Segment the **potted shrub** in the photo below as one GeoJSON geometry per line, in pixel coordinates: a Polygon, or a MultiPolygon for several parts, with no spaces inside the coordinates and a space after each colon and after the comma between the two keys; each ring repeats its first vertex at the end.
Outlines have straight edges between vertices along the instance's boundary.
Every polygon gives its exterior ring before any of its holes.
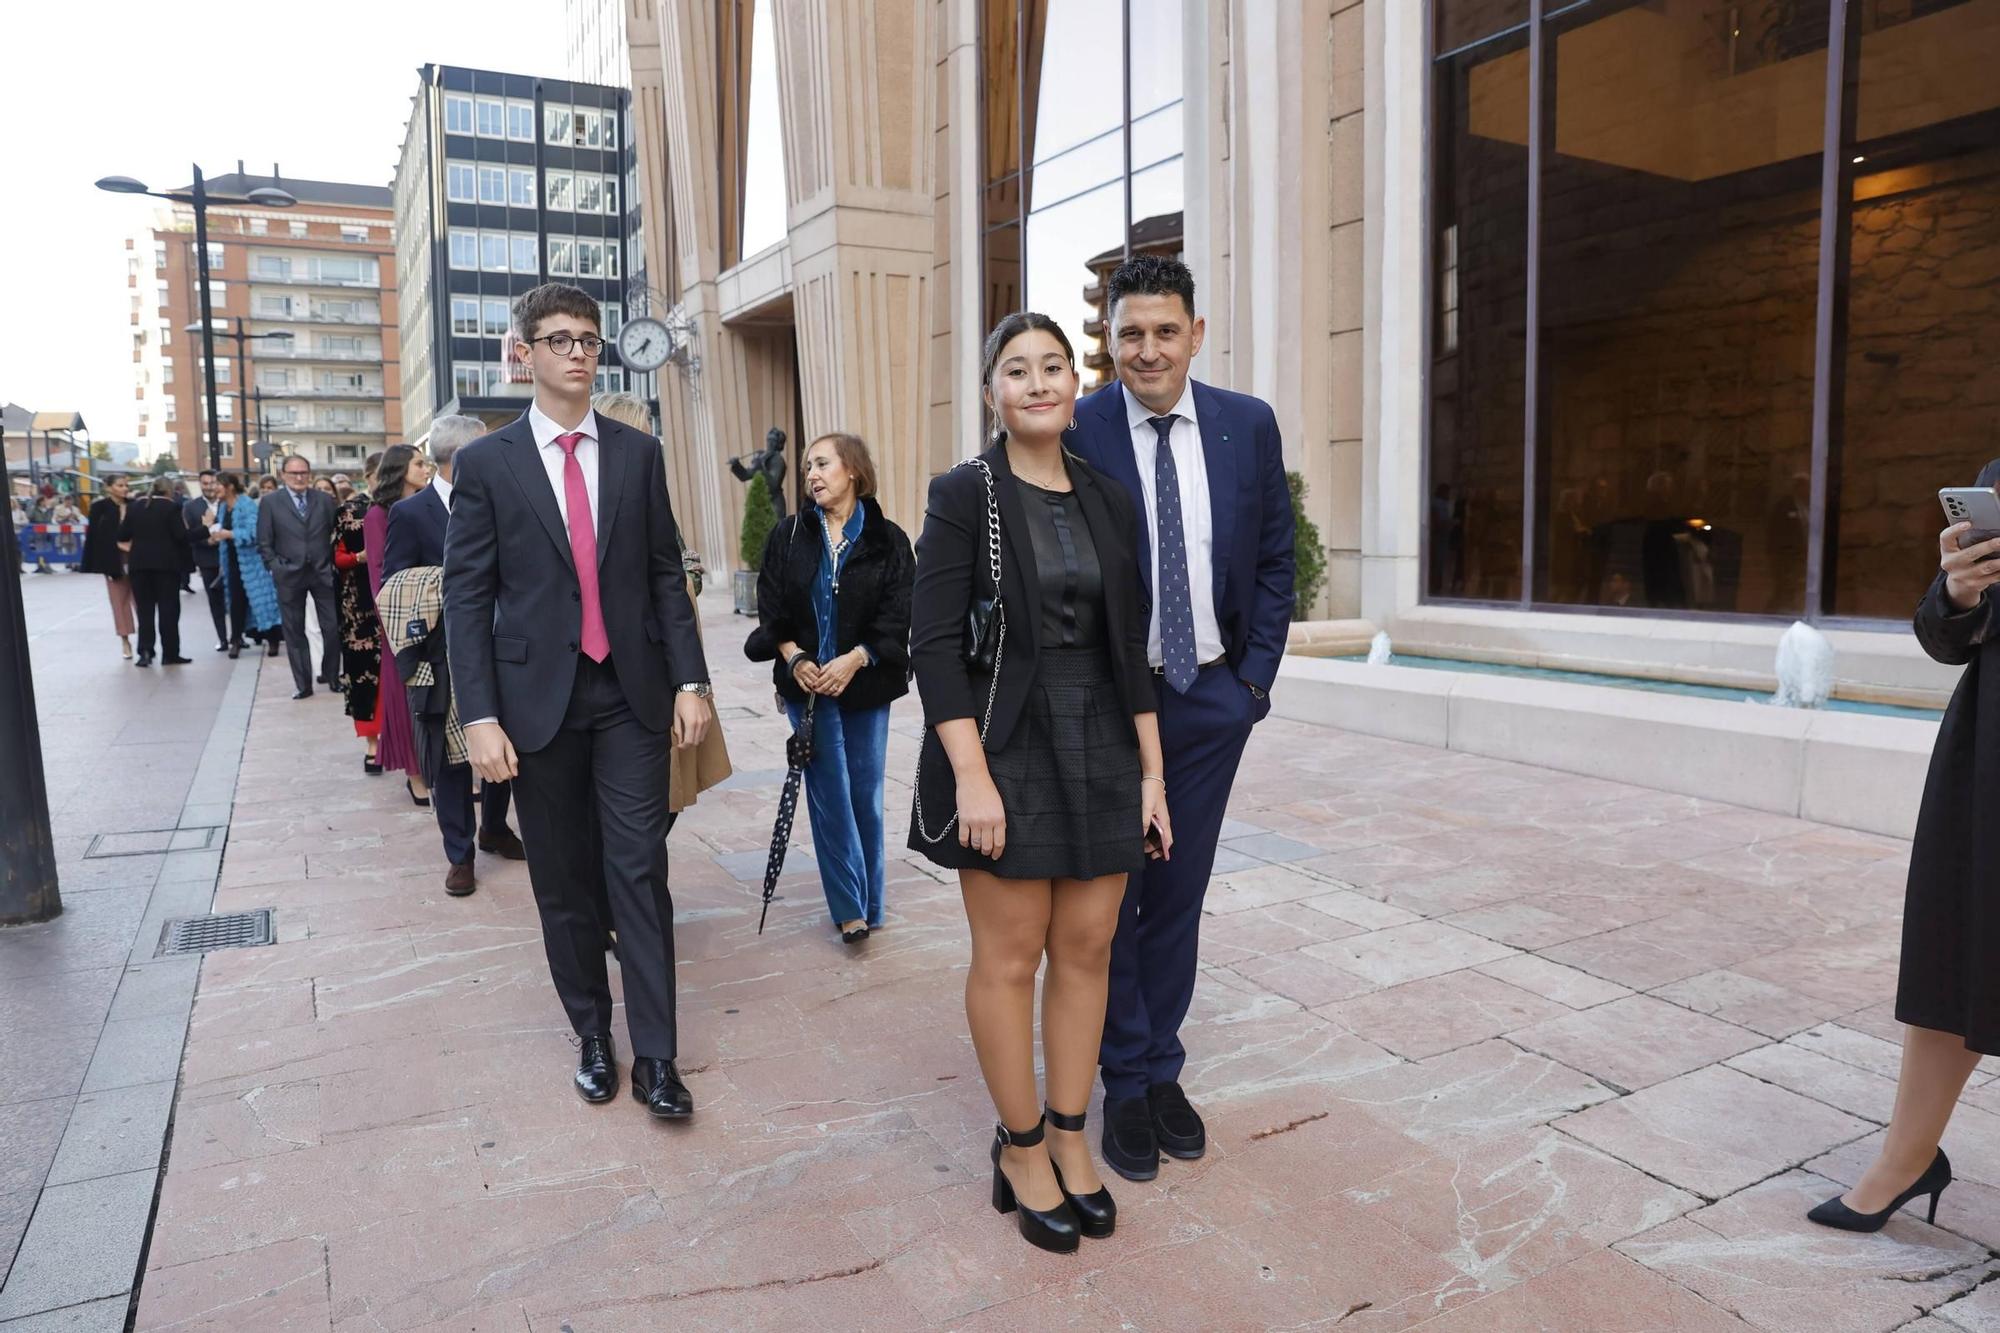
{"type": "Polygon", "coordinates": [[[1292,620],[1297,621],[1310,619],[1326,577],[1326,557],[1317,527],[1308,516],[1304,504],[1307,488],[1302,472],[1288,471],[1286,475],[1295,525],[1294,553],[1295,569],[1295,594],[1292,620]]]}
{"type": "Polygon", "coordinates": [[[734,573],[734,611],[740,615],[753,616],[757,614],[757,582],[765,547],[776,524],[776,512],[765,476],[759,471],[748,483],[739,542],[740,567],[734,573]]]}

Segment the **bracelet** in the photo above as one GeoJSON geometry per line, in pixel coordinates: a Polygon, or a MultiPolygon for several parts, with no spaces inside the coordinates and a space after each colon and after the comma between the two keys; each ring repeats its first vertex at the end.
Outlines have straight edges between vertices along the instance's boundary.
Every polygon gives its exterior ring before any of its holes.
{"type": "Polygon", "coordinates": [[[1154,775],[1142,775],[1141,781],[1142,785],[1147,782],[1156,782],[1160,784],[1163,795],[1166,790],[1166,785],[1163,777],[1154,775]]]}
{"type": "Polygon", "coordinates": [[[797,666],[800,662],[809,658],[809,653],[805,650],[801,649],[786,662],[786,669],[789,675],[795,675],[797,666]]]}

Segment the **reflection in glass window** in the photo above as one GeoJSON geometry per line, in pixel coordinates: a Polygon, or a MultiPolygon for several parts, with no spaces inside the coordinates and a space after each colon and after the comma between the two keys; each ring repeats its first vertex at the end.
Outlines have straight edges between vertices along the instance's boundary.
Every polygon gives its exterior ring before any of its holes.
{"type": "Polygon", "coordinates": [[[504,205],[507,199],[506,170],[502,167],[482,166],[478,167],[478,184],[479,202],[489,204],[504,205]]]}
{"type": "Polygon", "coordinates": [[[551,210],[572,211],[574,207],[574,180],[569,172],[545,172],[546,207],[551,210]]]}
{"type": "Polygon", "coordinates": [[[549,104],[544,106],[544,142],[553,145],[568,145],[571,138],[572,113],[569,107],[549,104]]]}
{"type": "Polygon", "coordinates": [[[444,99],[445,127],[447,133],[469,135],[474,132],[473,102],[470,97],[447,94],[444,99]]]}
{"type": "Polygon", "coordinates": [[[480,232],[481,268],[490,272],[507,272],[509,265],[509,245],[507,233],[501,232],[480,232]]]}
{"type": "Polygon", "coordinates": [[[477,336],[479,332],[479,303],[476,299],[454,297],[451,302],[452,324],[453,335],[477,336]]]}
{"type": "Polygon", "coordinates": [[[446,168],[447,200],[453,202],[474,203],[477,199],[474,168],[470,163],[448,162],[446,168]]]}
{"type": "Polygon", "coordinates": [[[510,168],[508,173],[509,185],[509,195],[508,202],[512,207],[533,208],[536,204],[535,172],[531,169],[510,168]]]}
{"type": "Polygon", "coordinates": [[[1030,214],[1026,234],[1026,306],[1056,318],[1073,341],[1080,342],[1085,321],[1096,313],[1084,292],[1095,279],[1088,261],[1105,251],[1123,251],[1124,193],[1122,182],[1114,181],[1083,195],[1030,214]]]}
{"type": "Polygon", "coordinates": [[[580,238],[575,244],[576,268],[576,275],[588,277],[602,277],[604,273],[604,244],[600,241],[580,238]]]}
{"type": "Polygon", "coordinates": [[[506,299],[486,298],[482,301],[483,309],[483,327],[479,331],[487,338],[500,338],[505,336],[511,319],[510,306],[506,299]]]}
{"type": "Polygon", "coordinates": [[[460,399],[479,396],[482,392],[483,384],[480,362],[453,362],[453,384],[455,393],[460,399]]]}
{"type": "Polygon", "coordinates": [[[594,214],[602,211],[603,195],[602,186],[604,178],[591,174],[578,174],[575,178],[575,211],[594,214]]]}
{"type": "Polygon", "coordinates": [[[482,137],[500,138],[505,136],[506,122],[504,103],[496,99],[479,98],[476,104],[476,133],[482,137]]]}
{"type": "Polygon", "coordinates": [[[551,236],[548,241],[548,270],[551,275],[575,276],[575,249],[573,239],[564,237],[551,236]]]}
{"type": "Polygon", "coordinates": [[[533,142],[535,117],[533,103],[510,100],[507,104],[507,138],[519,142],[533,142]]]}
{"type": "Polygon", "coordinates": [[[515,233],[510,235],[511,271],[518,274],[536,274],[538,270],[538,250],[535,235],[515,233]]]}
{"type": "Polygon", "coordinates": [[[478,232],[466,229],[452,229],[449,234],[449,262],[451,268],[477,270],[479,253],[478,232]]]}

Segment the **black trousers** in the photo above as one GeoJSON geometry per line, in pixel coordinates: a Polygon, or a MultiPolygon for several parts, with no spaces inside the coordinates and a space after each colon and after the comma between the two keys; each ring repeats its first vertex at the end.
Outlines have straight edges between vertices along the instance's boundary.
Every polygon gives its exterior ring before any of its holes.
{"type": "Polygon", "coordinates": [[[179,605],[180,573],[174,570],[133,570],[128,575],[137,610],[138,654],[143,657],[153,657],[157,638],[162,656],[180,657],[179,605]]]}
{"type": "Polygon", "coordinates": [[[286,575],[277,585],[283,634],[296,691],[309,692],[313,689],[315,674],[306,627],[307,600],[309,595],[316,610],[322,637],[322,659],[318,674],[329,682],[338,682],[340,641],[335,581],[329,568],[322,572],[303,570],[286,575]]]}
{"type": "Polygon", "coordinates": [[[601,878],[619,938],[619,953],[632,1055],[672,1060],[677,1055],[672,905],[668,890],[666,848],[670,736],[647,728],[631,711],[611,665],[580,658],[562,727],[546,747],[519,755],[519,771],[512,787],[553,980],[574,1030],[579,1036],[609,1033],[613,1006],[595,887],[601,878]]]}
{"type": "Polygon", "coordinates": [[[229,638],[227,604],[222,581],[222,574],[219,563],[210,563],[197,566],[202,579],[203,587],[218,643],[227,643],[229,638]]]}
{"type": "Polygon", "coordinates": [[[511,795],[511,783],[484,783],[478,798],[478,821],[474,822],[473,772],[468,764],[446,764],[439,771],[432,788],[432,800],[448,863],[455,865],[471,863],[476,851],[475,837],[480,828],[500,828],[506,824],[511,795]]]}

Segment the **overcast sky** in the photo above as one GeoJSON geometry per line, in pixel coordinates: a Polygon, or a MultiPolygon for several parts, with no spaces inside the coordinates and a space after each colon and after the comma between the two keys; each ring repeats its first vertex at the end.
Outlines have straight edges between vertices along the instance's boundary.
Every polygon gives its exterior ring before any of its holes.
{"type": "Polygon", "coordinates": [[[0,323],[0,397],[35,410],[75,409],[99,441],[136,438],[136,407],[123,243],[162,201],[100,193],[92,183],[102,175],[132,175],[157,189],[186,186],[195,160],[210,174],[233,171],[239,157],[255,172],[277,162],[288,176],[388,185],[400,147],[418,66],[430,61],[554,77],[568,74],[561,0],[340,0],[340,4],[270,0],[60,0],[51,4],[0,3],[0,49],[7,52],[4,98],[11,111],[4,148],[8,200],[0,215],[0,288],[6,298],[0,323]]]}

